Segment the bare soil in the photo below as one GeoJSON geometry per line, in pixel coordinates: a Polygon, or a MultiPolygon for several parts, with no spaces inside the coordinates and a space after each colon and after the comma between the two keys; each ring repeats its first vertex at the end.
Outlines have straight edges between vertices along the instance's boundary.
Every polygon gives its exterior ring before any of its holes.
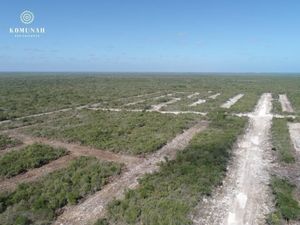
{"type": "Polygon", "coordinates": [[[112,182],[105,186],[102,190],[91,196],[81,203],[75,206],[66,207],[63,214],[59,216],[57,220],[54,224],[57,225],[80,225],[91,224],[105,215],[105,209],[108,203],[115,199],[120,199],[124,196],[124,192],[128,189],[132,189],[138,187],[138,179],[147,173],[152,173],[160,169],[158,163],[164,161],[166,157],[171,160],[175,158],[176,152],[184,149],[188,144],[194,135],[204,130],[209,124],[204,121],[199,123],[195,126],[185,131],[177,136],[163,147],[161,149],[145,158],[143,162],[134,165],[128,166],[127,171],[122,174],[112,182]]]}
{"type": "Polygon", "coordinates": [[[212,99],[216,99],[220,94],[221,96],[221,93],[217,93],[215,94],[208,97],[208,98],[212,99]]]}
{"type": "Polygon", "coordinates": [[[163,108],[165,106],[170,105],[168,104],[172,104],[182,99],[180,98],[174,98],[169,101],[161,103],[156,105],[152,105],[151,108],[152,111],[160,111],[162,107],[163,108]]]}
{"type": "Polygon", "coordinates": [[[294,112],[294,111],[290,102],[286,94],[283,94],[279,95],[279,100],[281,104],[282,110],[284,112],[290,112],[290,113],[294,112]]]}
{"type": "Polygon", "coordinates": [[[196,92],[195,93],[188,95],[187,98],[189,98],[189,99],[199,95],[201,93],[196,92]]]}
{"type": "Polygon", "coordinates": [[[258,102],[254,112],[249,114],[249,125],[244,135],[239,138],[233,151],[234,156],[230,166],[229,166],[227,175],[222,186],[215,190],[212,198],[205,198],[200,202],[192,216],[193,224],[214,225],[256,225],[265,223],[265,215],[269,213],[272,208],[272,196],[268,186],[270,176],[271,164],[273,159],[272,154],[270,140],[270,131],[272,119],[271,111],[272,105],[272,95],[268,93],[262,95],[258,102]]]}
{"type": "Polygon", "coordinates": [[[243,94],[239,94],[229,99],[229,100],[220,106],[223,108],[230,108],[232,106],[245,95],[243,94]]]}
{"type": "Polygon", "coordinates": [[[194,106],[202,104],[206,102],[206,100],[202,99],[198,99],[197,101],[189,105],[190,106],[194,106]]]}

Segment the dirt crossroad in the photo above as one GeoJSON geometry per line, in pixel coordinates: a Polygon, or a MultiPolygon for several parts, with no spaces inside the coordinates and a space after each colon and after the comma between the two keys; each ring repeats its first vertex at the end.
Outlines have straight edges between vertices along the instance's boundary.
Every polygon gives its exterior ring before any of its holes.
{"type": "Polygon", "coordinates": [[[194,224],[208,225],[255,225],[264,223],[265,216],[269,211],[271,207],[270,192],[268,185],[269,179],[269,171],[272,159],[271,150],[269,139],[272,117],[270,113],[272,108],[272,98],[271,94],[267,93],[262,95],[258,102],[254,112],[249,114],[249,126],[245,133],[238,141],[234,150],[233,162],[229,167],[228,173],[223,185],[214,194],[213,198],[209,199],[205,199],[199,205],[192,216],[194,224]]]}
{"type": "Polygon", "coordinates": [[[141,163],[128,168],[128,170],[119,177],[109,184],[105,186],[102,190],[91,196],[81,203],[75,206],[66,208],[64,212],[57,220],[54,224],[57,225],[82,225],[91,224],[104,215],[106,205],[115,198],[119,199],[122,198],[126,189],[132,189],[138,187],[138,179],[147,173],[152,173],[160,168],[159,167],[158,163],[164,161],[166,156],[169,159],[174,159],[177,151],[183,150],[188,144],[194,135],[202,131],[207,127],[208,123],[204,121],[199,123],[195,126],[185,131],[174,138],[174,139],[159,150],[148,157],[141,163]]]}

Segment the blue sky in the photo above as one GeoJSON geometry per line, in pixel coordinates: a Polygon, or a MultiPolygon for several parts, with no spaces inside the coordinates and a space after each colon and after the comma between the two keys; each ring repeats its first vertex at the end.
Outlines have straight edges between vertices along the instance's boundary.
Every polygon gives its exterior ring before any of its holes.
{"type": "Polygon", "coordinates": [[[163,0],[72,0],[3,0],[0,4],[0,71],[98,71],[191,72],[300,72],[300,0],[294,0],[163,0]],[[10,27],[45,27],[47,33],[38,38],[16,38],[8,32],[10,27]],[[19,21],[20,12],[27,10],[34,12],[35,18],[33,23],[26,26],[19,21]]]}

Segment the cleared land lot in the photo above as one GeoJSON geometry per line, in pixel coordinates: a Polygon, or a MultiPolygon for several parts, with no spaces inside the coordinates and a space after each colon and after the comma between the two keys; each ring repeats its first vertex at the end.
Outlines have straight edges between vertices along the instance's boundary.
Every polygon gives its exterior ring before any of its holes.
{"type": "Polygon", "coordinates": [[[300,209],[297,197],[300,192],[300,183],[297,178],[300,167],[298,148],[300,106],[299,77],[214,75],[171,75],[149,74],[142,76],[126,74],[74,74],[70,75],[48,74],[1,74],[0,79],[0,155],[3,177],[0,181],[0,224],[39,224],[90,225],[98,220],[97,225],[109,225],[142,224],[149,225],[166,224],[170,225],[195,224],[245,224],[269,223],[273,225],[284,224],[288,220],[293,224],[299,223],[300,209]],[[35,145],[48,146],[46,152],[25,150],[35,145]],[[282,112],[280,101],[295,109],[282,112]],[[231,101],[226,108],[220,107],[234,95],[238,101],[231,101]],[[57,148],[65,150],[57,155],[57,148]],[[286,92],[287,99],[279,97],[286,92]],[[271,112],[271,102],[275,108],[271,112]]]}

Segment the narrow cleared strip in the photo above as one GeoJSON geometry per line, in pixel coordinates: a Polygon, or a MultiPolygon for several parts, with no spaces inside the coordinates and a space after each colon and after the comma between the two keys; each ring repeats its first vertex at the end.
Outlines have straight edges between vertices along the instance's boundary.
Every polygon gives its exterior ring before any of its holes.
{"type": "Polygon", "coordinates": [[[294,112],[294,111],[290,102],[286,94],[283,94],[279,95],[279,100],[281,104],[282,110],[283,112],[287,112],[291,113],[294,112]]]}
{"type": "Polygon", "coordinates": [[[152,105],[151,108],[152,111],[160,111],[161,109],[162,108],[167,105],[172,104],[182,99],[180,98],[174,98],[169,101],[161,103],[156,105],[152,105]]]}
{"type": "Polygon", "coordinates": [[[208,97],[208,98],[212,99],[216,99],[220,94],[221,96],[221,93],[217,93],[215,94],[208,97]]]}
{"type": "Polygon", "coordinates": [[[196,92],[192,94],[187,96],[188,99],[189,97],[189,99],[199,95],[201,93],[196,92]]]}
{"type": "Polygon", "coordinates": [[[200,203],[192,217],[194,224],[225,225],[265,224],[265,215],[270,212],[272,201],[270,200],[269,179],[269,171],[272,158],[270,148],[270,132],[272,117],[270,113],[272,106],[272,95],[268,93],[262,95],[258,102],[254,112],[249,115],[249,126],[245,133],[238,141],[234,153],[233,161],[223,185],[214,194],[213,198],[205,199],[200,203]]]}
{"type": "Polygon", "coordinates": [[[150,109],[151,110],[135,109],[129,109],[111,108],[89,108],[87,109],[98,111],[96,110],[103,111],[110,111],[119,112],[123,111],[128,112],[156,112],[164,114],[173,114],[177,115],[182,114],[191,114],[202,115],[204,116],[208,114],[206,112],[190,111],[158,111],[150,109]]]}
{"type": "Polygon", "coordinates": [[[300,123],[288,123],[289,131],[290,135],[294,148],[298,153],[299,155],[300,151],[300,123]]]}
{"type": "Polygon", "coordinates": [[[199,105],[204,103],[207,101],[203,99],[200,99],[195,102],[189,105],[190,106],[192,107],[193,106],[199,105]]]}
{"type": "Polygon", "coordinates": [[[115,198],[120,199],[123,197],[125,189],[132,189],[138,187],[138,178],[147,173],[153,173],[159,169],[158,163],[164,161],[166,157],[171,160],[175,158],[176,152],[184,149],[188,144],[194,135],[204,130],[209,124],[204,121],[199,123],[195,126],[185,131],[174,138],[174,139],[159,150],[145,159],[142,163],[136,165],[130,168],[118,178],[109,184],[105,186],[102,190],[91,196],[82,203],[72,207],[66,208],[64,212],[57,220],[54,224],[57,225],[82,225],[91,224],[99,218],[103,217],[105,213],[105,208],[109,202],[111,202],[115,198]]]}
{"type": "Polygon", "coordinates": [[[84,146],[76,144],[63,142],[55,140],[51,140],[44,138],[33,137],[23,134],[20,133],[15,130],[13,131],[8,131],[9,136],[17,138],[26,144],[38,143],[42,143],[55,147],[59,148],[60,147],[67,149],[72,155],[77,156],[92,156],[98,158],[102,160],[110,161],[127,164],[134,164],[139,163],[142,159],[137,157],[126,155],[119,154],[97,149],[95,148],[84,146]]]}
{"type": "Polygon", "coordinates": [[[234,104],[244,96],[244,94],[239,94],[229,99],[229,100],[220,106],[223,108],[227,108],[227,109],[234,105],[234,104]]]}

